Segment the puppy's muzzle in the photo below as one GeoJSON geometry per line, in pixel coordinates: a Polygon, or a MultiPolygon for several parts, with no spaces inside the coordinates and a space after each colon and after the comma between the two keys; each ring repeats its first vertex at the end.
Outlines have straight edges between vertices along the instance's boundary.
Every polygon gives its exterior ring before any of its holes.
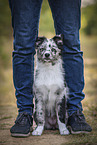
{"type": "Polygon", "coordinates": [[[48,58],[50,57],[50,54],[49,53],[45,53],[45,57],[48,58]]]}

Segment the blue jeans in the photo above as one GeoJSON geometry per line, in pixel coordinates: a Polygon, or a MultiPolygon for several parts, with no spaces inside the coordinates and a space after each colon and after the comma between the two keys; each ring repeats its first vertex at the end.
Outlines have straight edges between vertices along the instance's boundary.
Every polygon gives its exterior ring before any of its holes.
{"type": "MultiPolygon", "coordinates": [[[[12,20],[13,32],[14,40],[13,61],[13,75],[14,85],[16,90],[17,106],[19,108],[19,112],[27,111],[30,115],[32,115],[33,109],[33,92],[32,88],[33,84],[34,64],[34,60],[35,48],[34,46],[36,38],[38,35],[38,30],[40,13],[42,2],[42,0],[9,0],[10,8],[11,8],[12,20]]],[[[82,106],[81,102],[84,98],[84,93],[82,92],[84,87],[83,63],[83,53],[80,49],[79,31],[80,27],[80,9],[81,1],[79,0],[48,0],[51,9],[54,22],[55,30],[56,34],[64,34],[64,49],[62,55],[64,64],[63,64],[65,71],[65,78],[69,89],[68,110],[69,116],[77,110],[79,109],[82,110],[82,106]]]]}

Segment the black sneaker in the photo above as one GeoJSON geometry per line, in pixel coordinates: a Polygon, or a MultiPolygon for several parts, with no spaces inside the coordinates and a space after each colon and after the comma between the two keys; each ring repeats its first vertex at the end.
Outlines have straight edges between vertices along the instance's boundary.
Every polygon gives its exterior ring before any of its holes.
{"type": "Polygon", "coordinates": [[[26,137],[30,135],[30,131],[33,121],[32,117],[27,113],[25,112],[21,113],[20,113],[17,118],[14,125],[12,126],[10,130],[11,134],[11,136],[16,137],[26,137]]]}
{"type": "Polygon", "coordinates": [[[92,131],[92,129],[85,120],[85,118],[82,112],[78,110],[79,111],[77,111],[71,115],[68,119],[67,128],[68,126],[69,131],[73,134],[88,133],[92,131]]]}

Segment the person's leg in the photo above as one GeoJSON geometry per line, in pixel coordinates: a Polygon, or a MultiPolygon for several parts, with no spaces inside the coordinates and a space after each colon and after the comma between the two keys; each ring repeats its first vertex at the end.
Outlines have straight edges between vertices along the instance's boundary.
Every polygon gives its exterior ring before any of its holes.
{"type": "Polygon", "coordinates": [[[34,57],[35,51],[34,46],[35,40],[37,36],[38,32],[38,26],[39,22],[40,12],[42,1],[43,0],[9,0],[10,8],[11,8],[12,20],[13,31],[14,41],[13,61],[13,77],[14,85],[16,90],[17,106],[19,109],[19,114],[23,113],[24,112],[28,113],[31,117],[32,116],[33,108],[33,92],[32,88],[33,84],[34,63],[34,57]]]}
{"type": "Polygon", "coordinates": [[[68,111],[69,117],[72,116],[73,113],[79,111],[79,110],[82,111],[82,106],[81,102],[84,98],[84,93],[82,92],[84,87],[84,80],[83,67],[84,69],[83,62],[83,53],[80,49],[79,31],[80,27],[80,9],[81,1],[79,0],[62,0],[58,1],[54,0],[48,0],[51,8],[54,21],[54,23],[56,34],[62,34],[64,35],[64,39],[63,54],[63,64],[65,71],[65,76],[67,84],[69,88],[69,92],[68,107],[68,111]]]}
{"type": "Polygon", "coordinates": [[[16,0],[8,0],[10,1],[12,16],[12,22],[14,39],[14,43],[13,60],[13,78],[16,91],[17,103],[18,109],[19,107],[19,112],[23,112],[25,111],[32,115],[32,104],[33,94],[32,90],[33,80],[33,62],[34,58],[33,58],[35,51],[34,46],[35,40],[37,36],[38,26],[39,21],[39,17],[41,5],[42,0],[20,0],[22,1],[16,0]]]}
{"type": "Polygon", "coordinates": [[[69,115],[71,115],[75,110],[80,109],[82,110],[81,101],[83,98],[84,100],[84,94],[82,91],[84,87],[83,67],[83,61],[82,56],[83,54],[81,50],[80,52],[80,42],[79,37],[80,19],[80,0],[73,0],[75,1],[69,0],[65,0],[57,1],[53,0],[53,1],[50,0],[50,3],[53,14],[54,22],[55,26],[56,34],[64,34],[64,44],[63,57],[65,72],[66,81],[68,85],[69,89],[69,93],[68,108],[69,115]]]}

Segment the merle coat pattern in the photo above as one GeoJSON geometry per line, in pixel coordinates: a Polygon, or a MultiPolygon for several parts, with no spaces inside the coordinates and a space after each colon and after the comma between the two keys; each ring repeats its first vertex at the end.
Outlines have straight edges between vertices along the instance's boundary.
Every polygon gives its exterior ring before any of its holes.
{"type": "Polygon", "coordinates": [[[63,135],[69,134],[69,132],[66,127],[66,118],[67,114],[66,109],[67,89],[68,90],[66,86],[65,85],[64,74],[65,76],[64,71],[62,66],[62,62],[61,53],[63,46],[62,35],[57,35],[51,39],[47,39],[46,37],[38,37],[35,45],[37,53],[37,58],[35,75],[34,88],[33,88],[35,95],[35,111],[34,118],[37,125],[36,129],[32,132],[32,135],[40,135],[42,134],[44,129],[55,129],[59,128],[60,134],[63,135]]]}

